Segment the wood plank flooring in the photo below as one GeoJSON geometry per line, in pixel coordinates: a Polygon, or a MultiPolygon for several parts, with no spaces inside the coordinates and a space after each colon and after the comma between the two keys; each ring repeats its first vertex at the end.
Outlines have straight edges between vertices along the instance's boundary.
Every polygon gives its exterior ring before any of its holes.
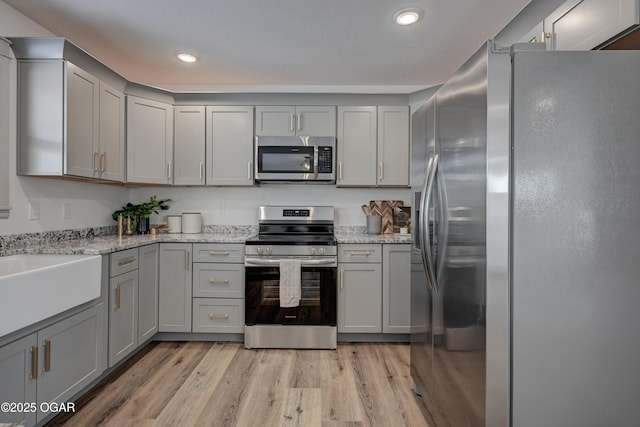
{"type": "Polygon", "coordinates": [[[76,414],[62,415],[52,420],[47,426],[225,426],[316,426],[323,427],[372,426],[391,427],[402,426],[429,427],[425,421],[426,407],[413,393],[409,369],[409,346],[405,344],[374,344],[366,343],[340,344],[336,350],[246,350],[241,343],[210,342],[162,342],[151,344],[78,401],[76,414]]]}

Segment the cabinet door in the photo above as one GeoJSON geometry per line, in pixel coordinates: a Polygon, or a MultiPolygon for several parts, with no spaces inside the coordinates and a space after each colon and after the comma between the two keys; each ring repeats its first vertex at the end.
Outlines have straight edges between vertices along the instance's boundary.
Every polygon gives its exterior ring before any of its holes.
{"type": "Polygon", "coordinates": [[[256,115],[255,120],[256,125],[255,134],[260,136],[264,135],[279,136],[293,136],[296,134],[295,119],[296,110],[294,106],[257,106],[255,111],[256,115]]]}
{"type": "Polygon", "coordinates": [[[124,94],[103,82],[100,82],[99,109],[99,150],[96,168],[99,172],[99,177],[106,180],[124,182],[125,178],[125,100],[124,94]]]}
{"type": "Polygon", "coordinates": [[[0,39],[0,218],[8,218],[10,209],[9,190],[10,186],[9,163],[9,149],[10,145],[9,138],[9,110],[10,88],[10,51],[9,46],[4,40],[0,39]]]}
{"type": "Polygon", "coordinates": [[[173,107],[168,104],[127,95],[127,182],[159,184],[171,184],[173,175],[173,107]]]}
{"type": "Polygon", "coordinates": [[[71,63],[66,62],[66,145],[65,149],[66,155],[64,166],[65,174],[84,177],[94,177],[98,170],[99,146],[98,142],[99,104],[99,80],[90,74],[71,63]]]}
{"type": "Polygon", "coordinates": [[[175,121],[174,126],[174,160],[175,168],[174,185],[203,185],[205,181],[205,108],[202,106],[178,106],[174,108],[175,121]]]}
{"type": "Polygon", "coordinates": [[[304,135],[322,137],[336,137],[336,108],[333,106],[298,106],[296,109],[296,115],[295,122],[297,135],[304,135]]]}
{"type": "Polygon", "coordinates": [[[389,244],[383,246],[383,311],[383,333],[410,333],[411,283],[411,254],[410,245],[397,245],[389,244]]]}
{"type": "Polygon", "coordinates": [[[395,106],[393,107],[378,107],[378,169],[377,184],[380,186],[409,186],[409,111],[408,107],[402,106],[395,106]]]}
{"type": "MultiPolygon", "coordinates": [[[[37,402],[67,402],[82,389],[88,385],[102,373],[104,368],[104,344],[103,337],[104,307],[102,303],[59,322],[38,332],[38,340],[40,347],[40,370],[37,387],[37,402]]],[[[37,418],[38,422],[42,421],[49,413],[38,410],[37,418]]]]}
{"type": "Polygon", "coordinates": [[[253,147],[254,143],[253,114],[253,106],[240,106],[228,107],[210,106],[206,108],[207,122],[206,126],[207,168],[207,185],[249,186],[253,184],[253,147]]]}
{"type": "Polygon", "coordinates": [[[338,107],[338,128],[337,145],[338,157],[337,186],[375,186],[376,182],[377,138],[377,107],[338,107]]]}
{"type": "Polygon", "coordinates": [[[590,50],[607,41],[632,26],[638,24],[638,5],[637,0],[569,0],[543,21],[545,30],[551,32],[553,39],[553,50],[590,50]]]}
{"type": "Polygon", "coordinates": [[[382,293],[381,264],[359,264],[339,264],[338,322],[338,333],[382,333],[382,293]]]}
{"type": "MultiPolygon", "coordinates": [[[[37,336],[35,333],[0,348],[0,402],[31,403],[36,403],[36,386],[38,371],[38,345],[37,336]]],[[[36,413],[31,411],[21,412],[0,411],[0,425],[24,425],[29,426],[36,424],[36,413]]]]}
{"type": "Polygon", "coordinates": [[[139,253],[138,288],[138,345],[142,344],[153,336],[158,330],[158,267],[159,249],[158,244],[139,247],[139,253]]]}
{"type": "Polygon", "coordinates": [[[192,250],[192,244],[179,244],[169,243],[160,245],[159,292],[159,332],[191,332],[192,284],[191,260],[192,250]]]}
{"type": "Polygon", "coordinates": [[[138,271],[136,270],[110,279],[109,304],[109,366],[111,367],[130,353],[137,347],[138,325],[138,271]]]}

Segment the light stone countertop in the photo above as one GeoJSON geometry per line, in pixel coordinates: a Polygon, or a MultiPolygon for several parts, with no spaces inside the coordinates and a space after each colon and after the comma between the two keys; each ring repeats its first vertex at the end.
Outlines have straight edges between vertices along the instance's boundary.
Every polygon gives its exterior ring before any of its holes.
{"type": "MultiPolygon", "coordinates": [[[[48,254],[71,255],[102,255],[155,243],[235,243],[242,244],[248,239],[257,235],[254,231],[245,230],[233,232],[208,232],[193,234],[173,234],[163,233],[156,235],[135,235],[119,237],[115,235],[99,236],[84,238],[55,240],[48,242],[41,242],[28,244],[22,247],[3,249],[0,255],[7,256],[18,254],[48,254]]],[[[411,235],[390,234],[370,235],[359,232],[335,232],[336,239],[339,244],[411,244],[411,235]]]]}
{"type": "Polygon", "coordinates": [[[69,254],[102,255],[155,243],[243,243],[249,238],[256,235],[251,233],[214,233],[207,232],[194,234],[174,234],[162,233],[158,235],[137,235],[118,237],[118,235],[94,237],[83,239],[74,239],[57,241],[49,243],[40,243],[29,245],[25,247],[7,251],[5,255],[22,254],[56,254],[65,255],[69,254]]]}
{"type": "Polygon", "coordinates": [[[407,234],[403,235],[399,234],[385,234],[371,235],[364,233],[342,233],[338,232],[335,234],[338,244],[411,244],[411,235],[407,234]]]}

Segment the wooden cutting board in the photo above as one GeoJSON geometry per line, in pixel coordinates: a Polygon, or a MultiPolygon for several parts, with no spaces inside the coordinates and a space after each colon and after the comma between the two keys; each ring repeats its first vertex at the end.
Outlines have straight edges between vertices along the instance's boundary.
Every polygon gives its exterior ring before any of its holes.
{"type": "Polygon", "coordinates": [[[393,233],[393,207],[404,207],[404,202],[400,200],[398,201],[394,201],[372,200],[369,205],[372,215],[379,215],[382,217],[381,224],[381,234],[393,233]]]}

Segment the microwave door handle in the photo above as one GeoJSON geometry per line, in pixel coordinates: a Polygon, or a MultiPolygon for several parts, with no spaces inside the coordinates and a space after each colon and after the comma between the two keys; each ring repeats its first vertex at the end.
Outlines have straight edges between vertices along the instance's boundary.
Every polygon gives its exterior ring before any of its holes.
{"type": "Polygon", "coordinates": [[[314,174],[314,178],[317,179],[319,174],[319,158],[318,160],[319,154],[319,150],[317,145],[314,145],[314,157],[313,164],[314,174]]]}

